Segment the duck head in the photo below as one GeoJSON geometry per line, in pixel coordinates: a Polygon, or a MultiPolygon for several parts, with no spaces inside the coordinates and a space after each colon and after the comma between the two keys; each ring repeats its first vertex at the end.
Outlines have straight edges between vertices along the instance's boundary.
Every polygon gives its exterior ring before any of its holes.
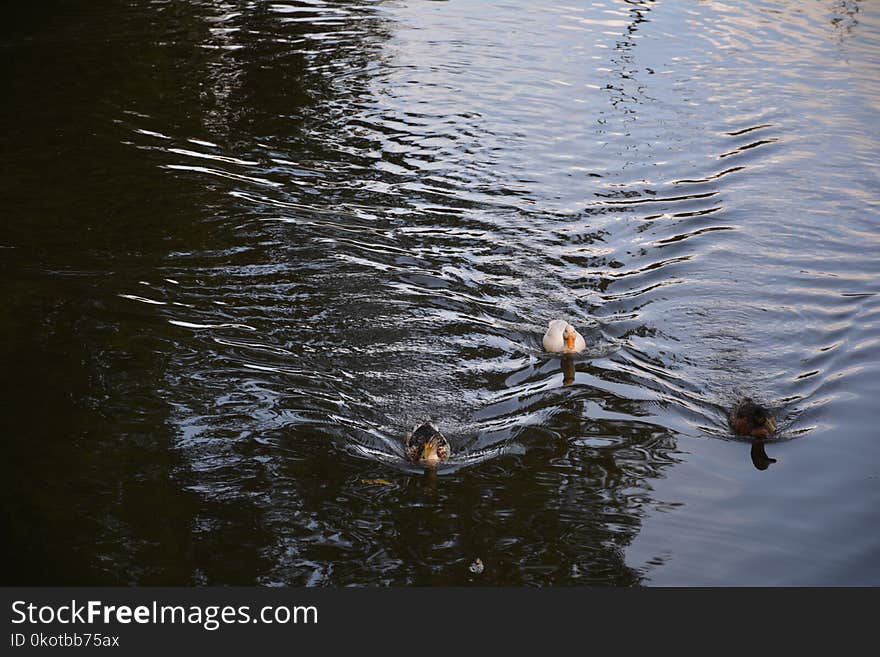
{"type": "Polygon", "coordinates": [[[742,435],[747,435],[762,439],[766,439],[776,431],[776,423],[767,409],[747,398],[742,401],[731,411],[729,419],[731,425],[735,432],[742,435]]]}
{"type": "Polygon", "coordinates": [[[570,351],[575,351],[576,329],[570,324],[566,324],[566,325],[563,331],[563,337],[566,349],[570,351]]]}
{"type": "Polygon", "coordinates": [[[440,463],[448,459],[451,451],[448,441],[433,424],[426,422],[414,429],[405,440],[405,450],[408,459],[415,464],[428,468],[437,468],[440,463]]]}

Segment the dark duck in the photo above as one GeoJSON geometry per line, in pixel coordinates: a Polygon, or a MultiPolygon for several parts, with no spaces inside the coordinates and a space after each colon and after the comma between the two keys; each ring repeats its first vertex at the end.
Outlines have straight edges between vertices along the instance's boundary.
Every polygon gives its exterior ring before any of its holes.
{"type": "Polygon", "coordinates": [[[731,427],[735,433],[760,439],[767,439],[776,431],[776,424],[768,410],[749,398],[745,398],[736,404],[729,414],[728,419],[731,427]]]}
{"type": "Polygon", "coordinates": [[[434,425],[428,421],[414,428],[404,441],[405,452],[408,459],[415,464],[428,468],[437,468],[440,463],[448,459],[451,452],[450,444],[434,425]]]}

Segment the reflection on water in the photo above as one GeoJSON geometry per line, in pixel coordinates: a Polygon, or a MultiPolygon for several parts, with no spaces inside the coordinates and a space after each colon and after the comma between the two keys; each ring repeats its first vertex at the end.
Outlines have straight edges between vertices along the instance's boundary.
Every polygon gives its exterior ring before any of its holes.
{"type": "Polygon", "coordinates": [[[777,462],[777,459],[772,458],[767,455],[765,447],[765,442],[762,440],[754,440],[752,444],[750,455],[755,468],[759,470],[765,470],[772,464],[777,462]]]}
{"type": "Polygon", "coordinates": [[[74,3],[64,15],[24,7],[4,31],[13,100],[4,107],[4,183],[13,215],[2,236],[11,392],[6,511],[16,549],[5,580],[18,583],[268,584],[878,584],[877,540],[867,523],[880,497],[870,403],[878,391],[877,231],[878,141],[869,127],[877,117],[880,14],[866,3],[593,2],[562,5],[394,2],[223,3],[196,0],[98,8],[74,3]],[[730,403],[749,394],[773,406],[781,432],[769,444],[734,440],[725,421],[730,403]],[[413,424],[433,420],[452,443],[453,457],[437,474],[406,463],[400,441],[413,424]],[[588,339],[586,353],[561,358],[543,353],[540,340],[548,321],[563,316],[588,339]],[[840,558],[827,557],[841,532],[854,537],[840,558]],[[477,578],[468,569],[478,556],[486,568],[477,578]]]}

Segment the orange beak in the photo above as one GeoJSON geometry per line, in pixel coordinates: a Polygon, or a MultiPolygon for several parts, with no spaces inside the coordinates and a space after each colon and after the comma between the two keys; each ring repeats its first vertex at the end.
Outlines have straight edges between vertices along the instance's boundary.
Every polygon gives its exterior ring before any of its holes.
{"type": "Polygon", "coordinates": [[[424,461],[428,461],[435,460],[439,458],[437,452],[437,446],[432,442],[428,442],[423,445],[423,448],[420,456],[420,460],[424,461]]]}
{"type": "Polygon", "coordinates": [[[573,333],[565,336],[565,344],[567,349],[572,350],[575,348],[575,337],[573,333]]]}

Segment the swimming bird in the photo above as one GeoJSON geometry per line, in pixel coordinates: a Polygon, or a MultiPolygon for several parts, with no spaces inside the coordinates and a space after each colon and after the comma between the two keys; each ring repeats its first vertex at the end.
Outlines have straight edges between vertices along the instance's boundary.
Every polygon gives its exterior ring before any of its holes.
{"type": "Polygon", "coordinates": [[[581,334],[577,332],[573,326],[564,320],[557,319],[550,321],[542,342],[544,349],[549,352],[560,353],[578,353],[582,351],[586,348],[586,344],[585,340],[581,334]]]}
{"type": "Polygon", "coordinates": [[[768,410],[756,403],[751,398],[744,398],[734,406],[728,415],[728,419],[731,427],[737,434],[751,436],[761,439],[767,439],[776,429],[776,424],[768,410]]]}
{"type": "Polygon", "coordinates": [[[451,452],[450,446],[447,440],[432,423],[427,422],[416,426],[413,430],[404,440],[404,445],[407,458],[414,463],[427,468],[436,468],[443,461],[447,460],[451,452]]]}

